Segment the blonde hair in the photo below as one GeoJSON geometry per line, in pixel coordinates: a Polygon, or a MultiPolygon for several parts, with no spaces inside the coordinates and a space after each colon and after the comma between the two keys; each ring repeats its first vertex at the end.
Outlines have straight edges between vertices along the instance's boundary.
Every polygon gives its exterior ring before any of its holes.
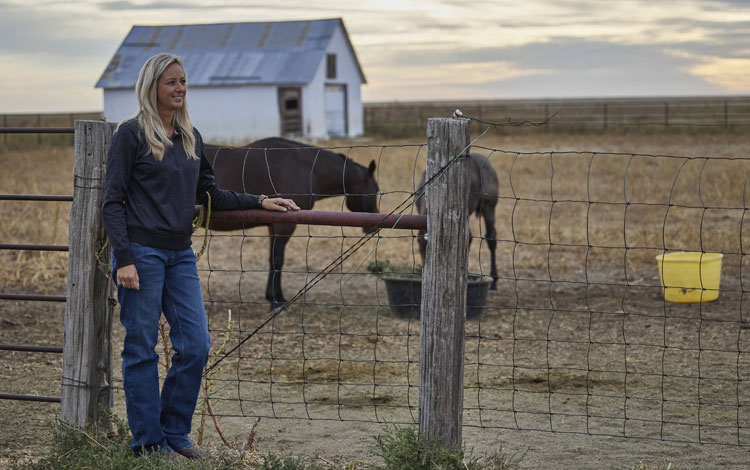
{"type": "MultiPolygon", "coordinates": [[[[135,88],[136,95],[138,102],[138,113],[129,119],[137,118],[139,126],[145,137],[155,160],[162,161],[165,150],[173,145],[158,114],[157,107],[157,98],[158,80],[167,68],[174,63],[178,64],[184,73],[184,65],[179,56],[168,53],[159,53],[149,58],[144,64],[139,73],[135,88]]],[[[183,146],[188,157],[192,159],[199,159],[195,150],[195,144],[196,140],[192,123],[189,117],[186,97],[184,97],[182,106],[175,111],[173,122],[174,128],[180,132],[183,140],[183,146]]]]}

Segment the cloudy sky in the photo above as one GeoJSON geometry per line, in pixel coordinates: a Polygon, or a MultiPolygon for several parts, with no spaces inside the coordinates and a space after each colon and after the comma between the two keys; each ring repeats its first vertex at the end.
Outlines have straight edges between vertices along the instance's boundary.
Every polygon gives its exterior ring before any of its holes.
{"type": "Polygon", "coordinates": [[[364,101],[462,99],[684,95],[733,95],[750,93],[750,0],[366,0],[274,0],[0,0],[0,113],[97,111],[102,109],[102,91],[93,87],[106,65],[133,25],[147,25],[343,18],[369,83],[362,90],[364,101]]]}

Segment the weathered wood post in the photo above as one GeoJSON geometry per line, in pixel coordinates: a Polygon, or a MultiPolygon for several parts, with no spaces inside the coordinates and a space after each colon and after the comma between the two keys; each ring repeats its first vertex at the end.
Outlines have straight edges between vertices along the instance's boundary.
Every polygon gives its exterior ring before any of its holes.
{"type": "MultiPolygon", "coordinates": [[[[429,187],[426,193],[427,231],[429,235],[423,276],[419,357],[419,432],[428,439],[437,439],[447,447],[461,448],[462,439],[463,376],[464,368],[466,298],[468,269],[467,265],[469,236],[468,230],[469,162],[467,149],[444,174],[429,187]]],[[[427,181],[469,145],[469,119],[442,119],[430,118],[427,124],[428,155],[427,160],[427,181]]]]}
{"type": "MultiPolygon", "coordinates": [[[[79,425],[99,420],[99,407],[111,408],[113,401],[112,378],[111,337],[114,300],[113,286],[105,272],[98,266],[97,255],[105,244],[106,236],[101,217],[101,209],[104,193],[106,152],[115,128],[115,124],[96,121],[76,121],[74,126],[75,136],[74,188],[69,227],[69,259],[66,308],[64,322],[61,404],[61,417],[64,421],[79,425]]],[[[101,253],[102,261],[106,264],[109,257],[108,253],[101,253]]]]}

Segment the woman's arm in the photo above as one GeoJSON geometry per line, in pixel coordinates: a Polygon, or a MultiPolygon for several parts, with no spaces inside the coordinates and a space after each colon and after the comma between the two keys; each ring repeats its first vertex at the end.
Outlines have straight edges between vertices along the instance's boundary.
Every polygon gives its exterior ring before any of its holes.
{"type": "Polygon", "coordinates": [[[107,155],[104,202],[102,208],[102,215],[109,242],[112,247],[118,267],[115,282],[119,285],[135,290],[139,290],[139,280],[133,257],[130,250],[127,230],[126,211],[125,204],[130,177],[137,154],[138,147],[137,136],[131,129],[125,126],[120,126],[113,136],[107,155]]]}
{"type": "Polygon", "coordinates": [[[125,125],[121,125],[113,136],[107,155],[104,200],[102,208],[102,215],[109,242],[113,249],[118,267],[122,267],[134,263],[133,257],[130,251],[127,229],[126,212],[126,199],[132,170],[135,163],[138,147],[137,134],[130,128],[125,125]]]}

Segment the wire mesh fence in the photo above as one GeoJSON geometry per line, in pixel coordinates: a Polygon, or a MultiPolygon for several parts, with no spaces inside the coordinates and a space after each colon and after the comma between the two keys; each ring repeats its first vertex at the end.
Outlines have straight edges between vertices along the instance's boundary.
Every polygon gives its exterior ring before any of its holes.
{"type": "MultiPolygon", "coordinates": [[[[418,262],[411,231],[382,229],[335,270],[219,365],[210,374],[209,388],[218,413],[245,417],[251,408],[254,415],[280,418],[378,420],[361,412],[365,407],[389,422],[406,421],[393,415],[406,413],[410,423],[413,411],[408,404],[390,403],[390,395],[413,394],[418,338],[415,332],[401,331],[401,321],[394,321],[377,275],[367,272],[367,265],[387,259],[412,271],[418,262]]],[[[273,242],[264,229],[252,229],[242,233],[212,234],[206,253],[198,267],[203,270],[211,330],[226,349],[246,336],[271,315],[265,295],[269,266],[269,247],[273,242]]],[[[288,243],[282,278],[285,291],[298,292],[327,267],[332,259],[340,257],[363,238],[359,228],[308,226],[299,226],[288,243]]],[[[404,213],[415,213],[409,200],[416,180],[413,175],[420,164],[424,166],[424,145],[400,145],[396,146],[363,146],[331,149],[361,163],[375,160],[380,184],[378,196],[381,212],[388,212],[405,201],[404,213]]],[[[315,209],[345,210],[345,197],[326,198],[316,204],[315,209]]],[[[418,322],[411,320],[411,330],[418,329],[418,322]]]]}
{"type": "MultiPolygon", "coordinates": [[[[747,403],[747,345],[743,272],[747,262],[743,249],[747,200],[748,160],[732,158],[586,152],[524,153],[479,147],[507,179],[501,184],[498,207],[498,249],[501,298],[484,309],[498,314],[498,322],[482,321],[475,333],[474,402],[464,410],[475,425],[665,440],[746,445],[748,416],[743,410],[747,403]],[[698,258],[713,253],[724,254],[720,296],[716,302],[674,303],[665,301],[656,256],[682,251],[698,253],[698,258]],[[493,348],[501,354],[486,356],[493,348]]],[[[707,280],[702,280],[697,289],[706,293],[707,280]]],[[[690,286],[676,284],[680,291],[690,286]]]]}
{"type": "MultiPolygon", "coordinates": [[[[488,292],[481,317],[466,324],[464,425],[483,429],[512,429],[747,446],[748,396],[746,265],[747,160],[742,157],[696,157],[678,154],[603,152],[535,152],[504,149],[480,139],[472,149],[497,171],[496,239],[499,271],[497,291],[488,292]],[[724,255],[719,299],[709,303],[680,304],[665,302],[655,256],[682,251],[724,255]]],[[[207,392],[223,425],[249,428],[249,420],[260,416],[297,420],[359,421],[369,423],[416,423],[419,320],[394,315],[383,276],[366,270],[375,260],[388,272],[419,272],[418,232],[383,229],[334,272],[209,372],[207,392]]],[[[268,272],[269,238],[264,227],[210,235],[200,267],[213,343],[212,364],[271,316],[264,292],[268,272]]],[[[412,201],[424,165],[426,145],[371,145],[332,148],[363,164],[376,159],[380,212],[388,212],[406,200],[412,201]]],[[[287,292],[297,292],[330,263],[362,238],[361,229],[301,225],[290,240],[283,275],[287,292]]],[[[487,231],[479,219],[473,217],[470,271],[480,277],[490,273],[487,231]]],[[[343,196],[333,196],[317,202],[315,209],[346,210],[343,196]]],[[[197,234],[193,244],[200,246],[202,234],[197,234]]]]}
{"type": "MultiPolygon", "coordinates": [[[[497,290],[488,292],[478,319],[467,322],[465,368],[464,426],[529,430],[746,446],[748,442],[748,345],[744,281],[749,162],[743,158],[599,152],[522,152],[483,146],[481,139],[471,147],[499,174],[495,218],[498,269],[497,290]],[[681,251],[724,255],[720,294],[716,301],[682,304],[665,301],[656,256],[681,251]]],[[[399,315],[378,269],[418,274],[421,262],[416,231],[382,230],[336,270],[224,359],[208,376],[208,394],[218,415],[230,418],[268,417],[293,419],[406,423],[417,423],[419,320],[399,315]]],[[[271,316],[264,295],[268,266],[269,237],[260,229],[211,235],[206,255],[200,262],[215,352],[211,364],[271,316]]],[[[290,240],[282,278],[287,289],[296,291],[361,238],[360,229],[300,226],[290,240]]],[[[378,161],[381,213],[414,196],[424,164],[425,146],[352,146],[343,151],[356,161],[378,161]]],[[[491,262],[485,225],[473,217],[469,271],[480,278],[489,276],[491,262]]],[[[319,202],[320,208],[345,210],[342,196],[319,202]]]]}

